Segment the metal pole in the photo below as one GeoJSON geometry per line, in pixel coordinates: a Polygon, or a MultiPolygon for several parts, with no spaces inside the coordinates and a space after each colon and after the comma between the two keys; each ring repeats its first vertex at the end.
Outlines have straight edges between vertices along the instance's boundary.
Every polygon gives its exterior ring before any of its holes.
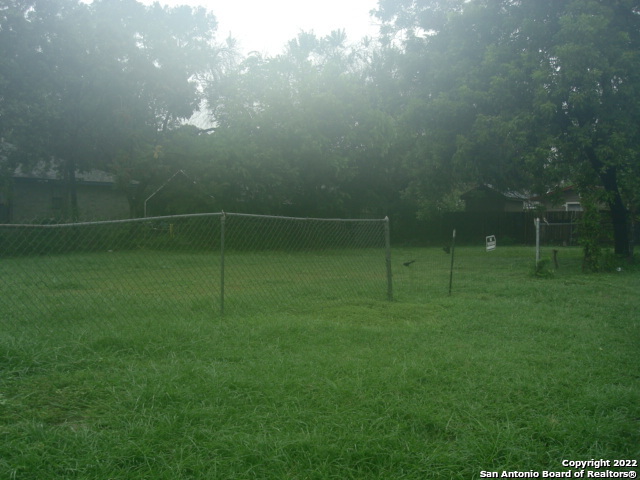
{"type": "Polygon", "coordinates": [[[453,268],[454,264],[455,243],[456,235],[456,231],[454,228],[452,236],[451,255],[450,275],[449,284],[449,295],[451,295],[452,289],[453,268]]]}
{"type": "Polygon", "coordinates": [[[220,226],[221,230],[220,235],[220,311],[221,315],[224,315],[225,285],[225,257],[224,253],[225,231],[225,214],[223,211],[220,220],[220,226]]]}
{"type": "Polygon", "coordinates": [[[186,176],[186,174],[181,170],[180,170],[176,172],[166,181],[155,191],[148,197],[144,200],[143,209],[143,215],[146,219],[147,215],[147,202],[159,192],[169,183],[173,180],[174,177],[180,173],[181,173],[186,176]]]}
{"type": "Polygon", "coordinates": [[[536,267],[537,267],[540,261],[540,219],[539,217],[534,220],[534,221],[536,232],[536,267]]]}
{"type": "Polygon", "coordinates": [[[392,273],[391,264],[391,255],[390,234],[390,230],[389,219],[387,215],[384,220],[385,243],[386,253],[386,261],[387,283],[387,296],[389,301],[393,301],[392,273]]]}

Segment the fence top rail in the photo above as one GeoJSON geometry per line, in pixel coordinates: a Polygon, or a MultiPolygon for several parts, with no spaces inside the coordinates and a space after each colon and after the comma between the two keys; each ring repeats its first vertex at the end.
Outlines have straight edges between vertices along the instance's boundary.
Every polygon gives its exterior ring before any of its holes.
{"type": "Polygon", "coordinates": [[[61,228],[78,226],[99,225],[130,223],[136,223],[152,221],[177,219],[182,218],[209,217],[222,216],[223,212],[218,212],[214,213],[208,213],[192,214],[176,215],[152,217],[145,217],[128,219],[97,221],[69,223],[49,224],[0,224],[0,228],[19,228],[61,228]]]}
{"type": "Polygon", "coordinates": [[[77,226],[104,225],[112,224],[135,223],[154,221],[166,221],[176,219],[204,217],[213,217],[230,216],[269,219],[276,219],[302,221],[347,222],[386,222],[388,218],[380,219],[352,219],[330,218],[296,217],[235,213],[221,211],[223,212],[188,214],[138,218],[113,220],[83,222],[48,224],[0,224],[0,228],[23,228],[46,229],[65,228],[77,226]]]}
{"type": "Polygon", "coordinates": [[[254,218],[269,219],[296,220],[297,221],[314,221],[337,222],[385,222],[387,218],[383,219],[370,218],[358,219],[330,218],[302,217],[277,216],[273,215],[268,215],[250,214],[240,213],[222,212],[220,213],[226,216],[230,216],[254,218]]]}
{"type": "Polygon", "coordinates": [[[572,224],[571,222],[565,223],[561,223],[545,222],[541,222],[540,225],[543,226],[567,226],[578,225],[578,223],[573,222],[572,224]]]}

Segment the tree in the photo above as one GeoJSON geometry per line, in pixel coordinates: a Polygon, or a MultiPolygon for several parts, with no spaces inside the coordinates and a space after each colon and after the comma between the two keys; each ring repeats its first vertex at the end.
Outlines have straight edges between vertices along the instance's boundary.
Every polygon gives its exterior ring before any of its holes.
{"type": "Polygon", "coordinates": [[[633,168],[640,160],[640,144],[637,127],[640,121],[640,13],[637,3],[628,1],[600,2],[583,0],[569,3],[559,20],[559,26],[548,61],[551,68],[548,72],[548,99],[556,110],[551,133],[566,165],[560,165],[584,192],[596,186],[603,187],[605,200],[611,213],[616,254],[629,255],[629,228],[628,205],[624,200],[625,195],[630,200],[630,192],[624,192],[625,182],[638,183],[640,177],[622,179],[633,174],[633,168]]]}
{"type": "Polygon", "coordinates": [[[114,169],[122,185],[130,186],[131,176],[143,172],[130,198],[134,214],[151,180],[146,174],[154,170],[140,168],[140,163],[158,161],[164,136],[197,110],[202,102],[198,76],[208,70],[219,49],[213,43],[216,19],[204,10],[187,7],[166,8],[156,4],[147,8],[134,0],[95,0],[89,5],[73,0],[12,0],[5,6],[0,17],[0,36],[3,41],[0,50],[0,81],[6,84],[9,95],[2,98],[0,109],[11,114],[0,123],[1,134],[16,146],[14,158],[23,165],[31,158],[52,163],[66,181],[68,188],[68,216],[75,220],[79,214],[75,186],[75,171],[98,167],[114,169]]]}
{"type": "MultiPolygon", "coordinates": [[[[601,189],[613,221],[616,254],[628,254],[628,209],[634,196],[629,186],[638,184],[637,170],[639,143],[637,134],[640,79],[640,8],[634,0],[542,0],[534,2],[518,2],[511,0],[438,1],[434,0],[382,0],[378,13],[390,35],[401,39],[404,58],[403,87],[407,92],[407,122],[413,137],[413,158],[423,178],[433,176],[441,184],[445,180],[451,189],[467,181],[485,182],[506,188],[549,188],[561,182],[573,183],[585,193],[601,189]]],[[[433,182],[428,178],[414,187],[427,198],[433,182]]]]}
{"type": "Polygon", "coordinates": [[[313,215],[333,216],[387,214],[391,196],[397,197],[398,190],[389,160],[389,150],[395,134],[395,122],[392,116],[382,110],[375,86],[370,81],[362,67],[368,65],[346,44],[344,32],[335,32],[321,40],[309,33],[303,33],[290,42],[286,53],[271,59],[252,54],[232,73],[210,84],[207,93],[217,127],[211,139],[213,145],[226,147],[216,151],[214,165],[225,165],[218,175],[225,180],[227,187],[225,198],[229,201],[242,195],[245,208],[250,205],[257,209],[304,216],[313,215]],[[236,180],[230,179],[234,171],[236,180]]]}
{"type": "Polygon", "coordinates": [[[89,88],[99,77],[100,64],[87,61],[92,57],[91,46],[84,43],[91,33],[88,7],[71,2],[16,2],[5,7],[3,19],[2,34],[8,42],[2,54],[3,76],[7,79],[10,113],[2,125],[3,133],[14,142],[22,164],[34,163],[35,159],[49,163],[52,159],[69,187],[70,215],[77,218],[77,200],[75,192],[75,174],[80,155],[95,157],[92,151],[96,144],[94,135],[100,117],[86,115],[98,105],[103,106],[101,97],[89,88]],[[30,157],[34,158],[30,163],[26,160],[30,157]]]}

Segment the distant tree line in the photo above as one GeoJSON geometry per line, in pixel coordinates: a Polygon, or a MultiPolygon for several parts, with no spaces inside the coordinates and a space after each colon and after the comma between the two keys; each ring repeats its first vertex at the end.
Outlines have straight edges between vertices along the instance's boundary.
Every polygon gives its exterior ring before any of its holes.
{"type": "Polygon", "coordinates": [[[489,184],[499,189],[542,193],[561,185],[576,185],[586,205],[609,205],[617,254],[629,254],[630,229],[640,206],[640,4],[634,0],[380,0],[375,14],[381,23],[380,38],[351,43],[343,30],[321,38],[304,31],[289,42],[278,56],[239,55],[233,39],[218,40],[216,17],[202,8],[145,6],[133,0],[1,0],[0,11],[0,189],[10,197],[12,170],[47,162],[64,178],[68,187],[66,210],[72,219],[80,213],[74,186],[76,172],[98,167],[114,174],[128,198],[132,216],[142,216],[143,200],[179,169],[187,172],[207,199],[184,208],[309,216],[397,216],[427,218],[460,208],[459,194],[475,184],[489,184]],[[201,122],[187,123],[197,112],[201,122]]]}

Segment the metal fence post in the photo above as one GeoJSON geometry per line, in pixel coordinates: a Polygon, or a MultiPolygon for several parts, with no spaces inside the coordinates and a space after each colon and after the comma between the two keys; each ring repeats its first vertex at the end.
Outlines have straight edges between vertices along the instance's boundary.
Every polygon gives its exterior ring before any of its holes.
{"type": "Polygon", "coordinates": [[[220,311],[221,315],[224,315],[225,285],[225,218],[225,213],[221,211],[220,224],[220,290],[220,311]]]}
{"type": "Polygon", "coordinates": [[[452,239],[450,252],[451,256],[450,272],[449,285],[449,289],[448,293],[451,297],[452,289],[453,272],[454,264],[455,247],[456,233],[456,229],[454,229],[452,235],[452,239]]]}
{"type": "Polygon", "coordinates": [[[537,267],[540,261],[540,218],[536,218],[534,221],[536,233],[536,255],[535,262],[536,267],[537,267]]]}
{"type": "Polygon", "coordinates": [[[393,301],[392,273],[391,264],[391,253],[390,234],[390,230],[389,219],[387,215],[384,220],[385,241],[386,255],[387,286],[387,296],[389,301],[393,301]]]}

